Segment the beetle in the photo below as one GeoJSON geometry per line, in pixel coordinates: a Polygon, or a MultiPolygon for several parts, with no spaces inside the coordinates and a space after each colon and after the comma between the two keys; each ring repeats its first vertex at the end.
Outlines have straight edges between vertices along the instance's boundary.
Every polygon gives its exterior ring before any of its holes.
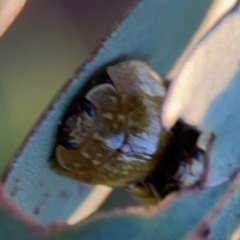
{"type": "Polygon", "coordinates": [[[171,129],[167,130],[162,127],[160,120],[161,109],[166,93],[165,81],[145,63],[137,60],[130,60],[108,67],[106,71],[109,77],[106,82],[92,86],[85,95],[83,100],[77,107],[77,111],[66,119],[60,127],[61,131],[61,139],[57,142],[55,150],[55,159],[52,163],[52,169],[58,173],[83,182],[94,185],[99,184],[114,187],[125,187],[136,199],[145,204],[155,204],[169,193],[198,183],[202,175],[204,166],[203,162],[204,150],[198,147],[197,143],[200,133],[188,126],[179,122],[171,129]]]}

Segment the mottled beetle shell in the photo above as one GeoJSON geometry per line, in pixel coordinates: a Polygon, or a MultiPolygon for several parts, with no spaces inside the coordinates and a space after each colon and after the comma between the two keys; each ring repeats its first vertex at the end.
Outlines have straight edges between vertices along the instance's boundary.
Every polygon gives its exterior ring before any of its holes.
{"type": "Polygon", "coordinates": [[[143,179],[154,169],[170,140],[171,135],[162,129],[159,119],[160,110],[165,93],[165,89],[161,78],[145,63],[138,61],[127,61],[107,68],[107,72],[113,84],[105,83],[97,85],[88,91],[85,97],[95,108],[95,113],[92,118],[88,116],[89,120],[84,126],[84,131],[78,135],[77,147],[73,149],[68,149],[61,145],[57,145],[55,154],[57,162],[53,167],[55,171],[62,173],[70,177],[91,184],[102,184],[114,187],[121,186],[126,186],[135,181],[143,179]]]}

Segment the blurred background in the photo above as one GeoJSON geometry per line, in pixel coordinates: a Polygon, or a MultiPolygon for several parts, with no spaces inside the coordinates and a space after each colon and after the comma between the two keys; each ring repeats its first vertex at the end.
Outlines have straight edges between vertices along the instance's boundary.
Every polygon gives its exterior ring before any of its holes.
{"type": "Polygon", "coordinates": [[[73,75],[76,68],[81,64],[97,43],[106,33],[110,31],[113,24],[121,20],[122,16],[125,11],[135,0],[80,0],[76,1],[72,0],[36,0],[27,2],[23,10],[11,26],[0,40],[0,121],[1,125],[0,130],[0,171],[2,172],[4,168],[25,136],[39,116],[49,103],[65,81],[73,75]]]}

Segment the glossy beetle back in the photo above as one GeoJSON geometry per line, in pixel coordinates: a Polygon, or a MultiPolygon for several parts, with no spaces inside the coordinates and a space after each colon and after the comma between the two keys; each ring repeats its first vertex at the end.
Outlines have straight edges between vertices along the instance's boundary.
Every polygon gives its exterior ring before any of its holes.
{"type": "MultiPolygon", "coordinates": [[[[137,61],[127,61],[108,68],[107,72],[113,84],[108,83],[100,84],[94,87],[87,93],[85,97],[95,108],[95,113],[91,118],[84,138],[77,142],[77,147],[73,149],[69,149],[61,145],[57,145],[56,150],[56,157],[57,163],[54,164],[54,169],[59,172],[76,179],[91,184],[103,184],[111,186],[127,186],[128,184],[144,177],[152,171],[164,150],[168,144],[170,138],[170,134],[164,131],[161,126],[159,120],[160,109],[165,92],[163,83],[159,76],[154,72],[144,63],[137,61]]],[[[78,133],[72,140],[82,137],[83,133],[78,133]]],[[[83,121],[81,115],[85,111],[82,111],[77,121],[83,121]]]]}

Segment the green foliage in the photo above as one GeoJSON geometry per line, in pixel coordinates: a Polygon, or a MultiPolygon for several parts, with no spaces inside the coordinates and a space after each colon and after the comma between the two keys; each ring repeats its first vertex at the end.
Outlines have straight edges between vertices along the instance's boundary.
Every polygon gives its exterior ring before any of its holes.
{"type": "Polygon", "coordinates": [[[230,238],[240,223],[240,189],[237,189],[233,195],[229,198],[225,198],[239,181],[239,176],[232,182],[226,183],[214,188],[207,188],[203,190],[196,190],[177,197],[176,201],[161,210],[156,207],[143,210],[143,208],[136,208],[129,211],[124,210],[107,214],[96,215],[75,226],[72,226],[53,234],[42,236],[37,236],[36,233],[39,229],[35,227],[28,227],[10,214],[5,210],[1,210],[0,216],[1,234],[1,239],[5,239],[18,240],[22,239],[27,240],[34,240],[41,239],[45,240],[52,239],[66,240],[68,239],[75,240],[79,239],[90,240],[96,239],[101,240],[115,239],[120,240],[124,239],[129,240],[153,240],[157,239],[170,240],[174,240],[187,239],[188,234],[194,231],[199,238],[188,238],[189,239],[203,239],[210,236],[212,240],[226,240],[230,238]]]}

